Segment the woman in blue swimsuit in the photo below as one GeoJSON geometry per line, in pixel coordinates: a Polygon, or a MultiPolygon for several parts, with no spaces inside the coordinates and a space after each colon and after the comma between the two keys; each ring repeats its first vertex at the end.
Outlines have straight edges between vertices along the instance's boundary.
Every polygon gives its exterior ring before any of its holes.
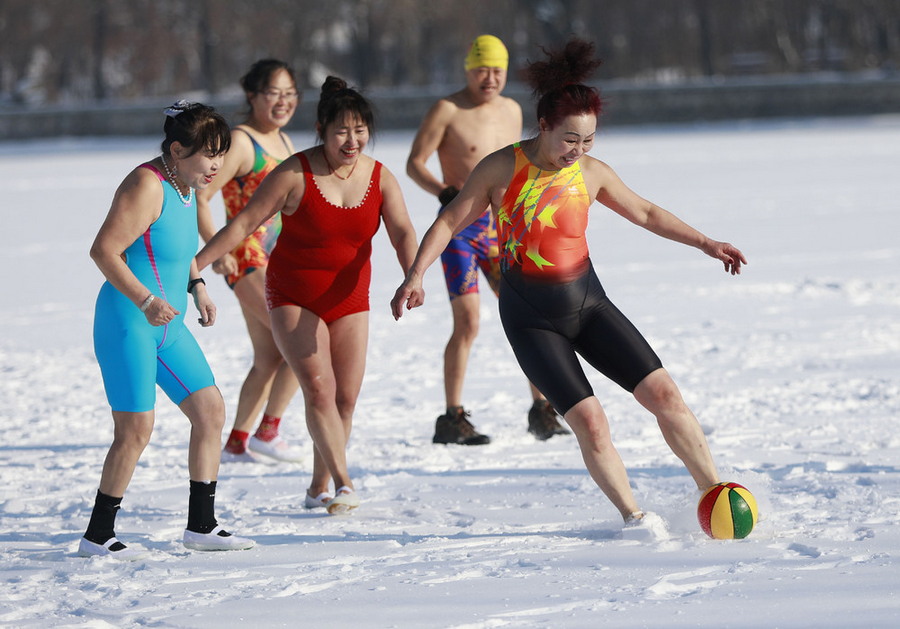
{"type": "Polygon", "coordinates": [[[95,305],[94,344],[114,422],[114,439],[107,455],[90,521],[78,548],[81,555],[109,555],[122,559],[136,559],[142,554],[117,540],[114,529],[116,514],[140,456],[149,441],[153,427],[157,384],[191,421],[189,456],[190,490],[187,527],[182,538],[186,547],[199,550],[226,550],[251,548],[254,541],[226,533],[214,518],[214,503],[221,434],[224,423],[224,403],[205,357],[184,322],[188,293],[193,296],[203,327],[215,322],[215,309],[194,261],[198,242],[197,211],[193,191],[210,185],[231,142],[227,123],[213,108],[181,101],[168,110],[161,156],[134,169],[119,186],[107,216],[89,252],[106,278],[95,305]]]}

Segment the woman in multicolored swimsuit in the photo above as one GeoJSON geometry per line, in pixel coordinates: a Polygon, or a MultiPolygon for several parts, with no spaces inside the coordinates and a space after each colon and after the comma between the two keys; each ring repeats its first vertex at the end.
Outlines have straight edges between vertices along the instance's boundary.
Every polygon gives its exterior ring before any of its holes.
{"type": "Polygon", "coordinates": [[[248,549],[254,542],[226,533],[213,516],[221,433],[225,416],[223,400],[203,353],[184,322],[188,293],[193,296],[203,327],[215,322],[215,310],[194,261],[197,243],[197,215],[193,191],[208,186],[216,176],[231,139],[226,121],[210,107],[181,101],[168,110],[161,156],[133,170],[118,188],[108,215],[91,248],[91,256],[106,278],[95,305],[94,344],[115,426],[113,442],[107,454],[91,518],[78,550],[83,555],[109,555],[121,559],[137,559],[142,553],[119,542],[114,531],[116,514],[139,459],[152,434],[157,384],[181,409],[191,422],[189,454],[190,490],[187,527],[182,538],[186,547],[202,550],[248,549]]]}
{"type": "Polygon", "coordinates": [[[643,337],[606,296],[589,260],[586,234],[589,206],[596,200],[636,224],[666,238],[695,247],[724,263],[725,270],[736,275],[747,260],[732,244],[714,241],[628,188],[608,165],[587,155],[593,144],[601,102],[598,91],[581,83],[597,68],[592,44],[577,39],[527,68],[527,75],[540,99],[537,106],[538,136],[497,151],[478,164],[461,192],[427,231],[406,281],[398,288],[391,306],[395,317],[423,303],[422,277],[452,237],[490,206],[498,223],[501,263],[500,315],[507,337],[524,372],[563,415],[577,437],[588,471],[629,525],[639,525],[644,518],[630,487],[625,467],[611,440],[608,420],[579,363],[577,355],[624,388],[655,416],[668,444],[685,465],[699,488],[704,489],[720,481],[700,425],[685,403],[677,387],[643,337]]]}
{"type": "MultiPolygon", "coordinates": [[[[253,363],[241,387],[233,426],[222,453],[222,462],[256,460],[255,453],[281,460],[298,461],[302,453],[279,435],[279,427],[282,417],[299,386],[295,376],[277,348],[271,332],[265,300],[265,269],[281,228],[281,215],[276,214],[213,264],[213,270],[223,275],[240,303],[253,349],[253,363]],[[261,409],[264,416],[252,437],[251,433],[261,409]]],[[[204,190],[198,192],[198,216],[201,235],[206,242],[216,233],[209,202],[221,188],[226,212],[226,221],[230,221],[243,210],[263,179],[282,161],[295,152],[289,137],[281,130],[293,118],[299,98],[293,71],[286,63],[273,59],[263,59],[255,62],[241,81],[249,108],[246,121],[232,129],[232,142],[216,181],[204,190]]]]}
{"type": "Polygon", "coordinates": [[[284,227],[269,261],[266,278],[266,291],[273,336],[298,379],[304,396],[307,424],[315,446],[312,480],[305,499],[306,508],[323,506],[332,514],[356,508],[359,502],[347,469],[346,448],[352,425],[352,417],[364,376],[368,330],[371,241],[382,220],[405,274],[415,254],[416,238],[396,177],[379,162],[363,154],[374,124],[370,104],[340,78],[328,77],[323,85],[317,111],[316,131],[322,143],[287,159],[267,176],[246,208],[207,243],[197,256],[198,267],[202,269],[280,210],[284,227]],[[328,491],[333,480],[335,492],[328,491]]]}

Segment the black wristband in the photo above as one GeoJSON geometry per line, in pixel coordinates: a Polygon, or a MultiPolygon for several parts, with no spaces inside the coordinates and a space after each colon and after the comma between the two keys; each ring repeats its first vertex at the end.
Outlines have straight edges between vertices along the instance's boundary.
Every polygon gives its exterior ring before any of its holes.
{"type": "Polygon", "coordinates": [[[206,284],[204,279],[202,277],[189,280],[187,287],[187,292],[192,293],[193,288],[198,284],[206,284]]]}
{"type": "Polygon", "coordinates": [[[442,207],[447,205],[458,195],[459,191],[455,186],[448,186],[439,193],[438,197],[442,207]]]}

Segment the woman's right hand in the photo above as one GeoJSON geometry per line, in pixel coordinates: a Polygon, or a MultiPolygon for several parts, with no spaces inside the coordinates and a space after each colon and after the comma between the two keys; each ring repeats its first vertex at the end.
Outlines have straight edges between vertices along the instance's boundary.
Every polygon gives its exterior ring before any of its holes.
{"type": "Polygon", "coordinates": [[[213,263],[212,268],[215,273],[223,275],[232,275],[238,272],[238,264],[235,256],[231,253],[227,253],[213,263]]]}
{"type": "Polygon", "coordinates": [[[181,313],[176,310],[165,300],[157,296],[151,303],[144,313],[148,323],[154,326],[159,326],[166,325],[181,313]]]}

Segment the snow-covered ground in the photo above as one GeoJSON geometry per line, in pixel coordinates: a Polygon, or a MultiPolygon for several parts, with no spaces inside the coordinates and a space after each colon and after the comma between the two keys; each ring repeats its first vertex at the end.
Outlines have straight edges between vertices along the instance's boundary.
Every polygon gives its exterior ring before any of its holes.
{"type": "MultiPolygon", "coordinates": [[[[439,266],[428,271],[428,302],[395,324],[387,307],[401,273],[382,232],[376,243],[368,369],[348,456],[363,506],[349,517],[331,517],[301,508],[311,464],[223,464],[217,501],[220,521],[259,542],[251,552],[187,552],[179,543],[187,505],[187,422],[161,393],[156,432],[138,467],[117,522],[120,538],[152,550],[152,559],[133,564],[75,556],[86,523],[113,428],[91,346],[93,303],[102,277],[86,254],[118,183],[134,165],[157,154],[159,138],[90,139],[0,143],[0,166],[7,188],[0,213],[3,336],[0,340],[0,487],[0,625],[21,627],[576,627],[895,627],[900,623],[900,259],[899,117],[602,130],[593,154],[611,164],[632,187],[712,236],[741,246],[750,263],[741,277],[726,276],[718,262],[636,228],[596,205],[589,236],[594,264],[610,295],[653,343],[705,427],[723,478],[747,485],[759,500],[763,520],[745,541],[713,541],[695,523],[696,488],[665,445],[653,420],[629,395],[592,373],[641,505],[666,519],[669,535],[647,543],[621,539],[619,515],[588,477],[572,436],[538,442],[526,433],[527,389],[502,333],[492,295],[483,299],[483,325],[472,358],[464,396],[476,426],[494,438],[489,446],[471,448],[432,445],[433,420],[442,410],[442,350],[451,327],[439,266]]],[[[209,282],[221,313],[214,329],[196,329],[229,407],[228,428],[250,355],[239,308],[222,280],[209,282]]],[[[430,223],[437,205],[406,177],[404,164],[412,133],[383,134],[369,151],[398,175],[420,236],[430,223]]],[[[310,447],[298,397],[283,422],[285,435],[310,447]]],[[[312,136],[296,136],[297,146],[308,146],[312,136]]]]}

